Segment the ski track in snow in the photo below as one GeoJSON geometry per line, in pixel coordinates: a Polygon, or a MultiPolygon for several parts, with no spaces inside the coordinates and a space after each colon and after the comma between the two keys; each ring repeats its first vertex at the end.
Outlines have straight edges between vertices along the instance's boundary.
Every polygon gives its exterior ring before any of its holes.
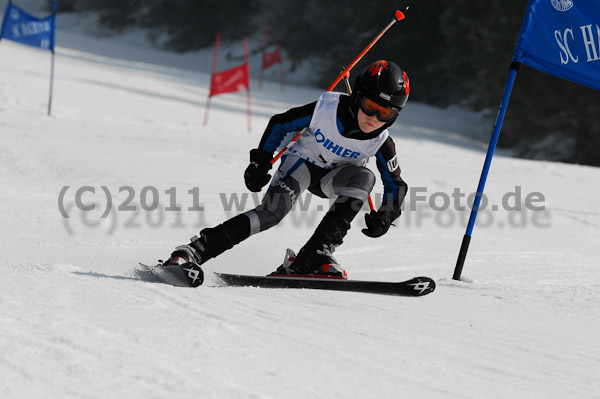
{"type": "MultiPolygon", "coordinates": [[[[226,212],[219,194],[245,193],[242,176],[249,155],[272,114],[316,99],[319,90],[290,86],[282,94],[277,83],[266,82],[262,91],[253,90],[253,132],[246,132],[245,93],[214,97],[208,127],[202,126],[209,74],[195,71],[168,65],[170,55],[146,49],[143,56],[161,58],[160,65],[108,57],[111,41],[64,35],[79,46],[58,47],[53,117],[45,116],[49,54],[2,41],[0,48],[0,182],[3,193],[0,209],[2,276],[0,283],[0,397],[5,398],[167,398],[394,398],[400,396],[430,398],[599,398],[600,348],[600,268],[599,168],[514,159],[500,153],[494,160],[486,189],[491,203],[500,204],[503,195],[519,185],[524,193],[543,192],[548,213],[538,226],[534,213],[494,212],[493,222],[476,227],[461,282],[450,279],[468,214],[457,211],[444,214],[406,211],[386,236],[373,241],[359,233],[364,224],[359,216],[337,256],[354,279],[401,280],[421,274],[437,280],[437,291],[423,298],[403,298],[340,292],[220,287],[213,271],[266,274],[279,264],[287,246],[298,250],[319,221],[326,203],[314,197],[309,209],[205,264],[206,284],[196,289],[171,287],[136,274],[137,262],[154,263],[203,227],[218,223],[238,212],[226,212]],[[161,209],[170,204],[165,191],[175,186],[182,212],[142,212],[140,193],[147,185],[158,188],[161,209]],[[125,185],[134,188],[136,212],[114,212],[100,219],[107,201],[100,187],[106,185],[115,204],[123,203],[127,193],[118,190],[125,185]],[[97,204],[99,209],[85,214],[73,204],[77,187],[94,186],[97,194],[87,193],[83,202],[97,204]],[[196,186],[203,213],[186,210],[193,200],[186,192],[196,186]],[[65,220],[58,211],[59,191],[69,185],[63,202],[71,217],[65,220]],[[102,45],[101,55],[91,53],[102,45]]],[[[392,129],[405,179],[412,186],[450,193],[455,186],[468,194],[475,189],[486,145],[458,133],[467,131],[474,137],[479,116],[459,110],[447,111],[411,102],[392,129]]]]}

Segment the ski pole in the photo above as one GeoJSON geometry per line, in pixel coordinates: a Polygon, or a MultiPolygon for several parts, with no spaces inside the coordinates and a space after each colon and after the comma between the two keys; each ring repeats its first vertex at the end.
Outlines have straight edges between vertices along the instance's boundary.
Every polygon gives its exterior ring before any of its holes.
{"type": "Polygon", "coordinates": [[[285,147],[271,160],[271,164],[274,165],[275,163],[291,145],[299,139],[307,128],[304,128],[299,131],[285,147]]]}
{"type": "Polygon", "coordinates": [[[374,45],[395,23],[405,18],[404,13],[399,10],[396,10],[393,20],[361,51],[358,55],[347,67],[342,70],[338,76],[329,87],[326,91],[332,91],[335,87],[350,71],[374,45]]]}
{"type": "Polygon", "coordinates": [[[344,81],[348,94],[351,95],[352,91],[351,89],[351,85],[349,80],[350,76],[350,74],[348,71],[347,74],[343,77],[344,81]]]}
{"type": "MultiPolygon", "coordinates": [[[[399,10],[396,10],[393,20],[371,41],[347,67],[343,69],[326,91],[332,91],[339,82],[346,77],[349,78],[350,71],[386,32],[397,22],[405,18],[404,13],[399,10]]],[[[298,132],[286,146],[272,159],[271,164],[275,163],[291,145],[301,137],[305,130],[305,128],[298,132]]],[[[369,202],[372,206],[372,201],[369,202]]],[[[407,7],[405,11],[409,8],[407,7]]]]}

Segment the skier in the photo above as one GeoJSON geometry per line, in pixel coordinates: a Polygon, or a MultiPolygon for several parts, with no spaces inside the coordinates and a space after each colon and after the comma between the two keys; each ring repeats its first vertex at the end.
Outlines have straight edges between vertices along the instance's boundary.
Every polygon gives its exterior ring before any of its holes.
{"type": "Polygon", "coordinates": [[[271,182],[261,204],[254,209],[234,217],[215,227],[204,229],[186,245],[179,245],[163,265],[183,265],[190,262],[200,265],[253,235],[277,225],[291,209],[297,198],[306,190],[318,196],[335,200],[313,234],[292,261],[285,262],[270,275],[296,275],[347,279],[347,274],[332,255],[336,247],[340,245],[355,217],[368,197],[375,183],[375,176],[365,165],[368,158],[375,156],[384,186],[384,198],[378,210],[365,214],[366,229],[361,232],[370,237],[379,237],[386,233],[392,223],[401,213],[401,206],[407,191],[407,185],[401,178],[394,143],[387,130],[394,122],[408,99],[410,87],[406,73],[395,63],[383,59],[371,64],[355,79],[350,96],[339,92],[323,92],[318,101],[272,116],[257,148],[250,151],[250,163],[244,174],[245,184],[250,191],[259,192],[267,183],[271,182]],[[297,133],[305,128],[304,133],[284,154],[272,180],[269,174],[274,153],[284,148],[297,133]]]}

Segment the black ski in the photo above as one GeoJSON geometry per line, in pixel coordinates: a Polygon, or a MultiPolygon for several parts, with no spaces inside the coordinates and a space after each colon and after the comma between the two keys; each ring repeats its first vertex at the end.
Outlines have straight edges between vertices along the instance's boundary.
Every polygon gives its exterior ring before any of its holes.
{"type": "Polygon", "coordinates": [[[355,280],[348,280],[324,278],[289,277],[273,276],[255,276],[214,273],[224,282],[230,286],[250,286],[268,288],[293,288],[316,289],[359,292],[376,294],[406,296],[411,296],[416,297],[425,295],[434,291],[436,286],[434,280],[428,277],[417,277],[401,282],[390,282],[355,280]]]}
{"type": "Polygon", "coordinates": [[[187,263],[180,265],[166,265],[161,263],[154,266],[139,263],[145,270],[147,272],[156,277],[161,281],[170,285],[188,287],[198,287],[204,282],[204,274],[200,266],[194,263],[187,263]]]}

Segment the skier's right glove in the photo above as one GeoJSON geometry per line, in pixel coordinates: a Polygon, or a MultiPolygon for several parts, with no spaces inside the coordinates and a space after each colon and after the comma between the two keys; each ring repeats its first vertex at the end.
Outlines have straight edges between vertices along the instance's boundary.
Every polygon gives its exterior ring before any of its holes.
{"type": "Polygon", "coordinates": [[[250,151],[250,163],[244,173],[245,184],[248,189],[253,192],[258,192],[270,181],[271,177],[268,173],[272,167],[271,161],[273,155],[262,149],[254,149],[250,151]]]}
{"type": "Polygon", "coordinates": [[[384,205],[377,211],[373,210],[369,213],[365,215],[365,221],[367,228],[362,230],[363,234],[372,238],[376,238],[386,234],[394,220],[400,216],[401,212],[396,206],[390,206],[384,205]]]}

